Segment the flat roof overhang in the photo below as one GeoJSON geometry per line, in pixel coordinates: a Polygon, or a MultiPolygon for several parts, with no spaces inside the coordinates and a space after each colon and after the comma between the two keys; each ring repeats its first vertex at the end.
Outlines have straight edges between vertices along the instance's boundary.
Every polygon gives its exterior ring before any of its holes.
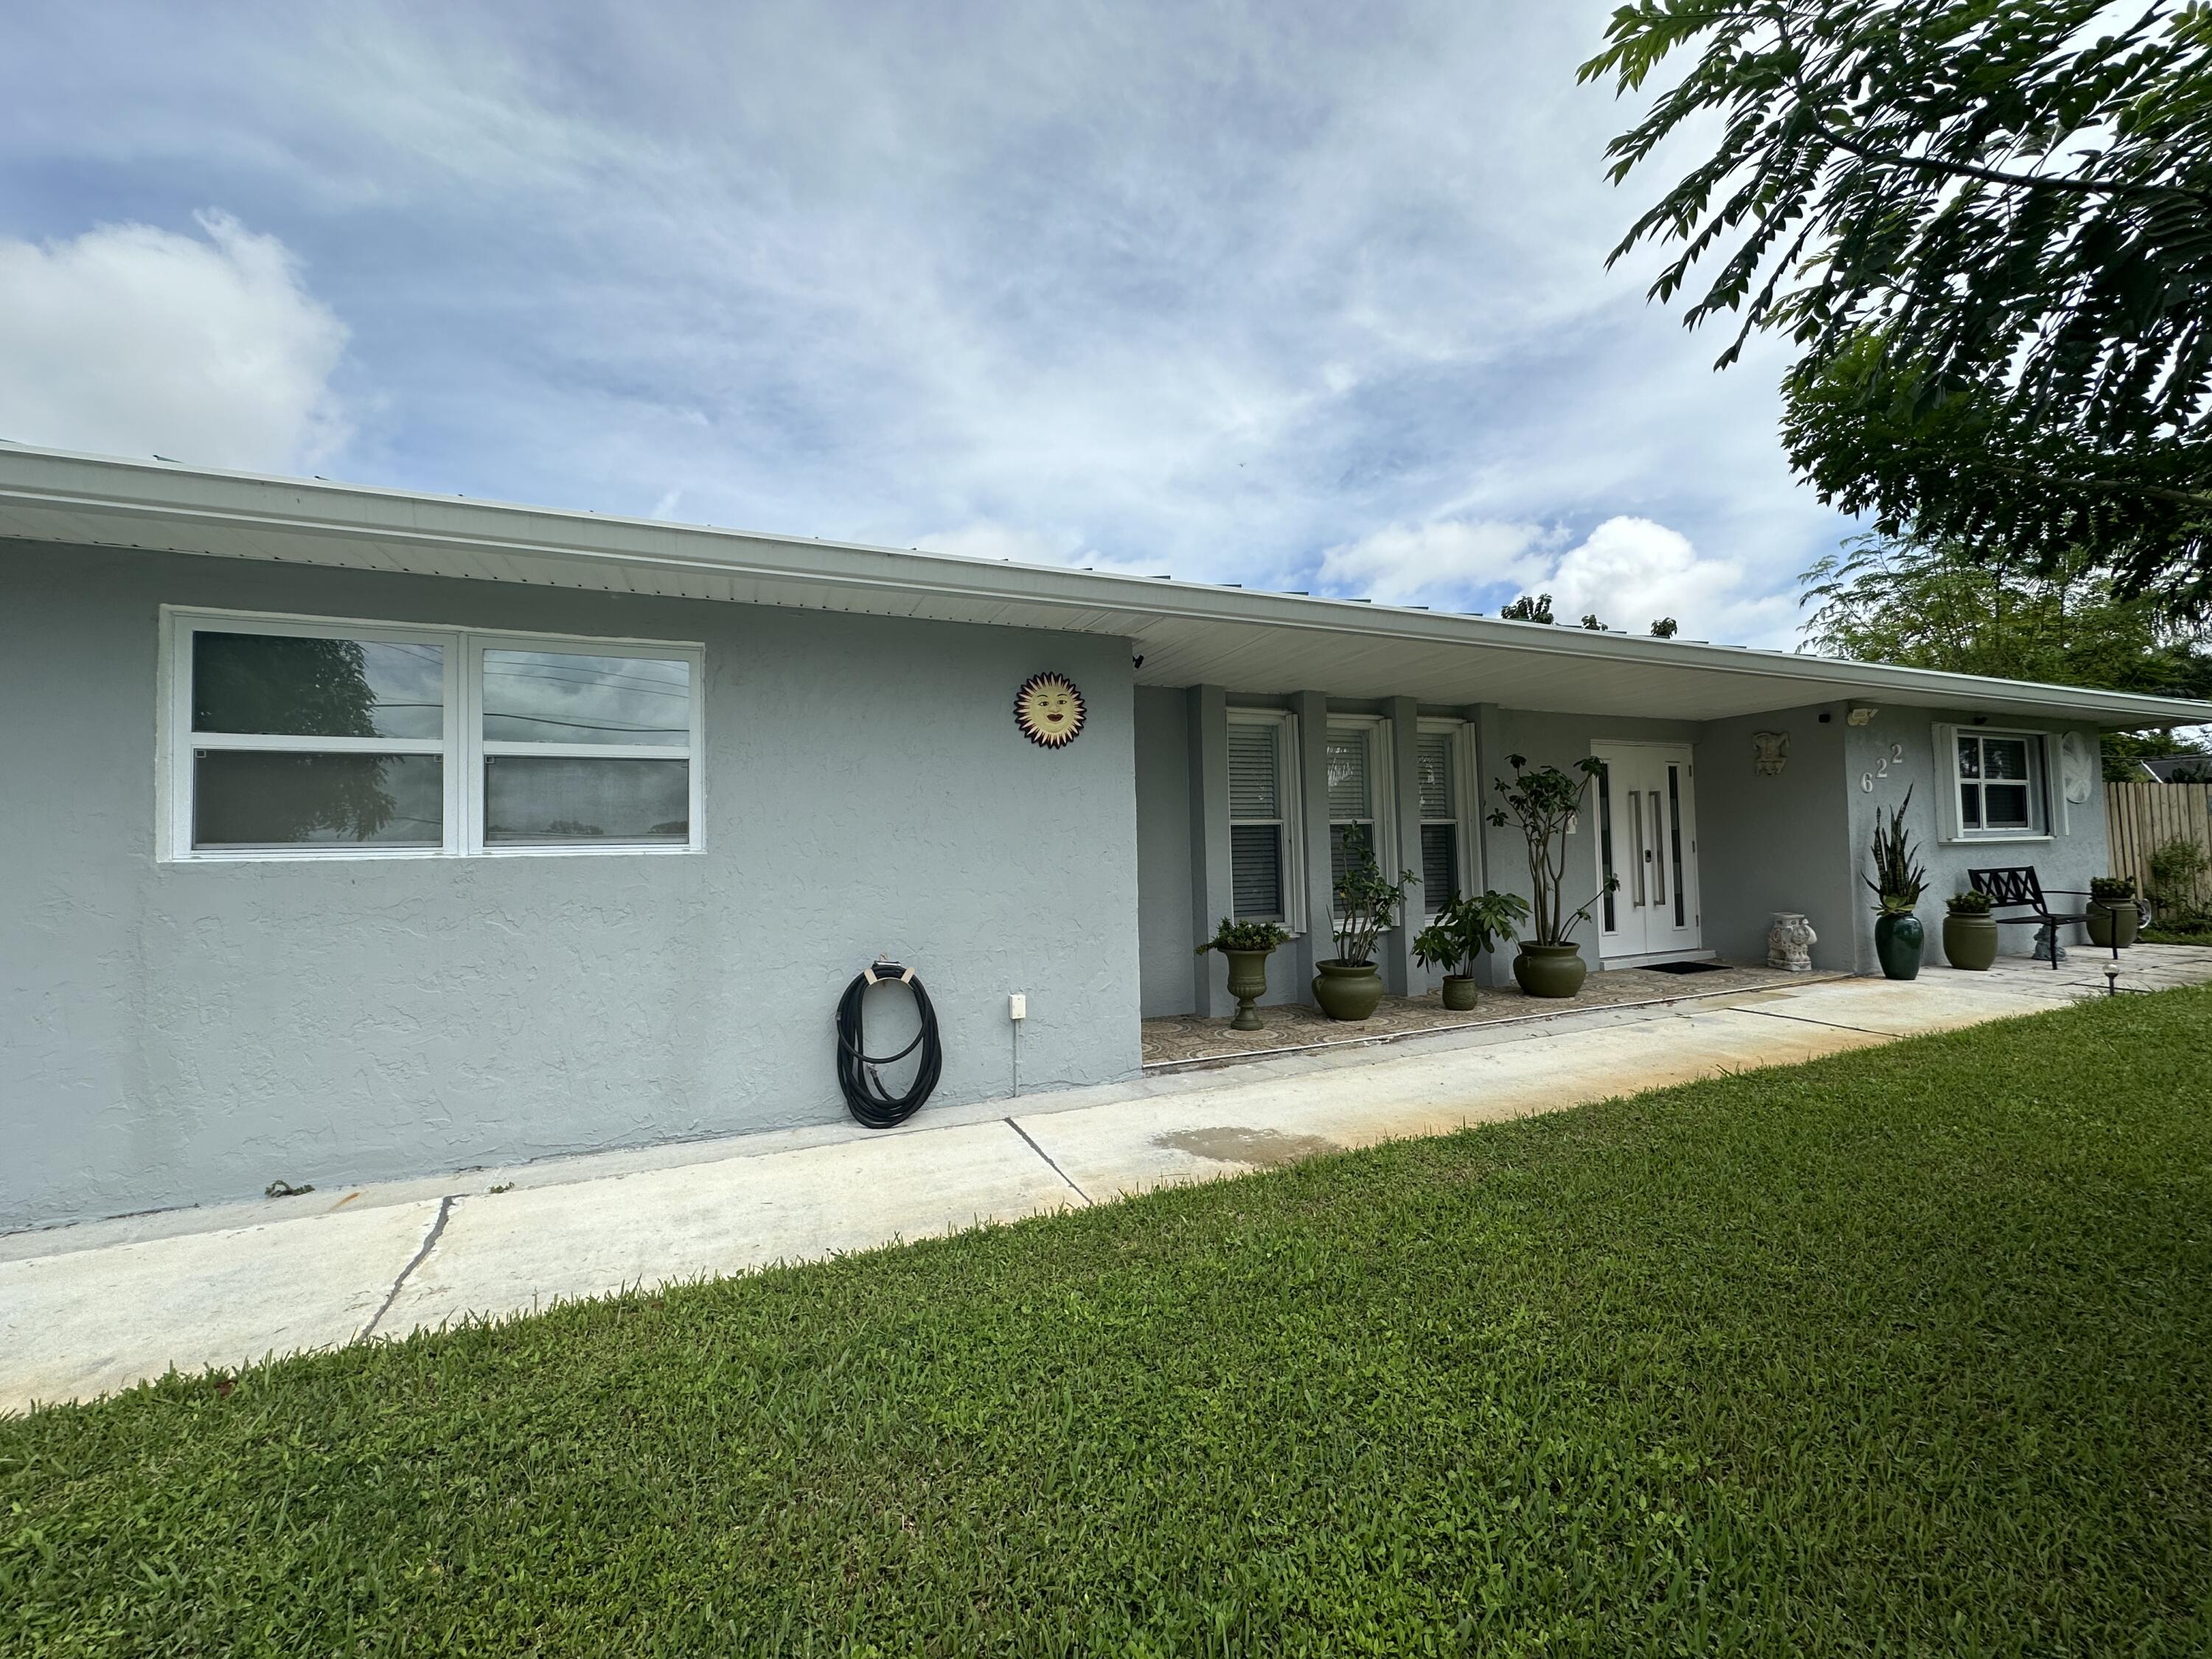
{"type": "Polygon", "coordinates": [[[2116,729],[2212,723],[2212,702],[2024,683],[1211,585],[968,558],[142,461],[0,446],[0,539],[161,551],[1113,636],[1130,641],[1141,685],[1220,684],[1239,693],[1277,695],[1316,689],[1347,700],[1408,696],[1437,706],[1487,703],[1539,711],[1708,720],[1838,700],[2060,719],[2116,729]]]}

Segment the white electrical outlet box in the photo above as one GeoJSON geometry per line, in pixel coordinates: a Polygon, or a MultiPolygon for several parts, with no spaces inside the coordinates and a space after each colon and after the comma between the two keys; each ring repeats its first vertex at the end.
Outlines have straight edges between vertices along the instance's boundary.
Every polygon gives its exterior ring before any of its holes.
{"type": "Polygon", "coordinates": [[[1014,1021],[1024,1021],[1026,1017],[1026,995],[1021,993],[1011,993],[1008,1000],[1009,1018],[1014,1021]]]}

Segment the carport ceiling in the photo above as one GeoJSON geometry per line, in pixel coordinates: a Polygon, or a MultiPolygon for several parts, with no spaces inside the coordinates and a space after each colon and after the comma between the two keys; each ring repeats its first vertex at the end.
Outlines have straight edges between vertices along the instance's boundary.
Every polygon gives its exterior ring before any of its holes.
{"type": "Polygon", "coordinates": [[[1119,636],[1130,641],[1140,684],[1216,684],[1248,695],[1319,690],[1345,699],[1409,696],[1438,706],[1484,702],[1535,710],[1705,720],[1841,701],[2059,717],[2112,726],[2212,722],[2212,704],[1844,663],[1811,657],[1132,576],[1007,563],[349,486],[0,446],[0,538],[143,550],[1119,636]]]}

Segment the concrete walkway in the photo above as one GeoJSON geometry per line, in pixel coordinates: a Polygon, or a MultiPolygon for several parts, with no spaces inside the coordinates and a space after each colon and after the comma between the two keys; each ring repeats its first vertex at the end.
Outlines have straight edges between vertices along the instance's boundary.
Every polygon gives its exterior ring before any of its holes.
{"type": "MultiPolygon", "coordinates": [[[[878,1134],[842,1125],[96,1224],[0,1237],[0,1410],[94,1396],[177,1368],[188,1371],[411,1331],[475,1315],[503,1316],[645,1284],[728,1273],[1108,1200],[1163,1184],[1240,1173],[1324,1151],[1504,1120],[1725,1072],[1770,1066],[2039,1009],[2105,990],[2100,958],[2083,950],[2059,972],[2010,960],[1986,975],[1931,969],[1911,984],[1849,979],[1462,1031],[962,1109],[927,1109],[907,1128],[878,1134]]],[[[2123,983],[2144,988],[2212,981],[2212,951],[2142,945],[2127,954],[2123,983]]]]}

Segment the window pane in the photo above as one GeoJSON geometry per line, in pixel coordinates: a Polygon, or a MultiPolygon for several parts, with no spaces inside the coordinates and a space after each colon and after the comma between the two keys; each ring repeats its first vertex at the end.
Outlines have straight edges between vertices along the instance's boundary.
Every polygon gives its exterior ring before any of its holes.
{"type": "Polygon", "coordinates": [[[1278,726],[1232,722],[1228,728],[1229,811],[1231,818],[1275,818],[1280,816],[1278,802],[1278,726]]]}
{"type": "Polygon", "coordinates": [[[1667,768],[1668,785],[1668,806],[1669,816],[1668,837],[1672,870],[1674,925],[1678,927],[1686,926],[1680,791],[1680,767],[1670,763],[1667,768]]]}
{"type": "Polygon", "coordinates": [[[1450,738],[1445,733],[1424,733],[1417,741],[1417,767],[1420,817],[1426,819],[1447,819],[1455,817],[1450,781],[1450,738]]]}
{"type": "Polygon", "coordinates": [[[1455,824],[1433,823],[1421,826],[1422,872],[1425,906],[1431,912],[1439,910],[1457,894],[1459,885],[1455,824]]]}
{"type": "Polygon", "coordinates": [[[443,735],[444,652],[439,645],[264,634],[195,632],[192,637],[193,729],[199,732],[325,737],[438,738],[443,735]]]}
{"type": "Polygon", "coordinates": [[[1618,925],[1613,883],[1616,876],[1613,852],[1613,836],[1609,768],[1601,764],[1597,774],[1597,789],[1600,824],[1600,849],[1606,885],[1602,896],[1602,931],[1615,932],[1618,925]]]}
{"type": "Polygon", "coordinates": [[[1365,731],[1337,731],[1328,732],[1325,746],[1329,815],[1333,820],[1367,819],[1373,816],[1370,802],[1369,740],[1365,731]]]}
{"type": "Polygon", "coordinates": [[[1332,824],[1330,830],[1332,886],[1350,871],[1372,862],[1372,840],[1370,828],[1364,823],[1332,824]]]}
{"type": "Polygon", "coordinates": [[[1232,824],[1231,829],[1232,878],[1232,903],[1235,918],[1241,920],[1282,920],[1283,913],[1279,830],[1273,824],[1232,824]]]}
{"type": "Polygon", "coordinates": [[[487,650],[483,654],[483,737],[489,741],[641,744],[685,747],[690,735],[690,664],[687,661],[510,650],[487,650]]]}
{"type": "Polygon", "coordinates": [[[1984,829],[2022,829],[2030,827],[2028,787],[2023,784],[1991,784],[1984,785],[1984,829]]]}
{"type": "Polygon", "coordinates": [[[2027,744],[2023,738],[1984,738],[1983,744],[1984,775],[1993,780],[2024,781],[2028,777],[2027,744]]]}
{"type": "Polygon", "coordinates": [[[1958,755],[1959,774],[1962,779],[1975,779],[1980,776],[1979,738],[1961,736],[1958,740],[1958,755]]]}
{"type": "Polygon", "coordinates": [[[354,843],[378,846],[440,847],[443,840],[442,760],[437,756],[393,756],[199,750],[194,757],[193,848],[208,850],[258,848],[307,844],[354,843]]]}
{"type": "Polygon", "coordinates": [[[1967,829],[1982,828],[1980,787],[1975,785],[1968,785],[1961,788],[1961,826],[1967,829]]]}
{"type": "Polygon", "coordinates": [[[689,763],[683,760],[496,756],[485,760],[485,840],[489,843],[588,844],[599,842],[685,843],[689,837],[689,763]]]}

